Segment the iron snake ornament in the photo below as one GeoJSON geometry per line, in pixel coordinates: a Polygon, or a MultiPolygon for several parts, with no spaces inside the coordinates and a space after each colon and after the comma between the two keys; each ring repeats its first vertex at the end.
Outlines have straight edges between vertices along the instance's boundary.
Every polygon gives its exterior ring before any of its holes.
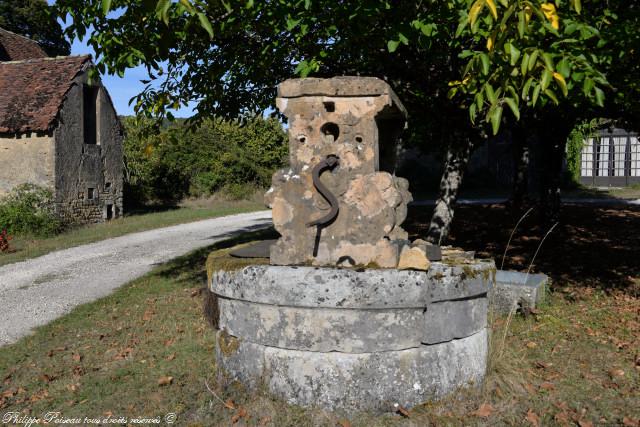
{"type": "Polygon", "coordinates": [[[317,226],[320,228],[329,224],[335,219],[339,211],[339,203],[336,197],[320,180],[320,175],[327,170],[332,170],[339,165],[339,157],[333,154],[330,154],[313,168],[312,175],[314,185],[317,190],[329,204],[331,208],[330,212],[318,219],[307,223],[307,227],[317,226]]]}

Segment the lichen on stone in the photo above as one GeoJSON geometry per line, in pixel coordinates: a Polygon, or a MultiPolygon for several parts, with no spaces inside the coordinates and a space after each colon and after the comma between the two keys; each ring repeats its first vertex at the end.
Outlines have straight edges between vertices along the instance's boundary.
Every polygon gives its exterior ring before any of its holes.
{"type": "Polygon", "coordinates": [[[228,334],[225,329],[222,329],[218,335],[217,344],[219,348],[223,355],[227,357],[231,356],[237,352],[241,341],[237,338],[228,334]]]}

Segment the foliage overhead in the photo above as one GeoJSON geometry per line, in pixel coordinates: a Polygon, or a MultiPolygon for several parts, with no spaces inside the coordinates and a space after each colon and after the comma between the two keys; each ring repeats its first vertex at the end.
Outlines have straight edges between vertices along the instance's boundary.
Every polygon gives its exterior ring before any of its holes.
{"type": "Polygon", "coordinates": [[[70,54],[70,44],[65,40],[62,28],[55,18],[51,13],[50,7],[45,0],[0,0],[0,27],[12,32],[25,36],[37,42],[49,56],[64,56],[70,54]]]}
{"type": "MultiPolygon", "coordinates": [[[[430,125],[459,120],[459,112],[469,115],[475,124],[488,123],[497,132],[503,120],[503,112],[507,108],[516,120],[524,114],[570,110],[584,115],[605,104],[605,93],[621,81],[613,81],[607,73],[629,45],[627,28],[637,20],[637,6],[631,15],[620,13],[623,2],[587,0],[451,0],[396,3],[384,0],[362,0],[355,2],[308,0],[284,0],[273,2],[238,1],[166,0],[57,0],[56,7],[61,16],[71,15],[72,21],[66,30],[68,35],[87,36],[87,28],[94,27],[87,41],[97,52],[99,70],[122,74],[127,68],[143,64],[149,72],[149,85],[136,99],[136,110],[153,116],[171,115],[169,110],[196,100],[199,116],[222,115],[230,116],[264,110],[273,104],[275,84],[294,75],[369,74],[387,79],[407,102],[411,114],[430,125]]],[[[613,74],[622,81],[629,76],[613,74]]]]}

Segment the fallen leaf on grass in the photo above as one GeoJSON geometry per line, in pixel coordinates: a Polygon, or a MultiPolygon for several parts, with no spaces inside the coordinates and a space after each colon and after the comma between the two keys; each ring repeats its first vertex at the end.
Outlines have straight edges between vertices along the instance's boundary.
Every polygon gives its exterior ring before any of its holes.
{"type": "Polygon", "coordinates": [[[265,416],[260,420],[258,424],[260,427],[264,427],[265,426],[272,421],[270,416],[265,416]]]}
{"type": "Polygon", "coordinates": [[[243,407],[239,407],[237,412],[232,418],[232,424],[236,424],[241,418],[243,418],[247,417],[247,411],[243,407]]]}
{"type": "Polygon", "coordinates": [[[529,409],[527,414],[526,419],[529,423],[535,427],[539,427],[540,425],[540,420],[537,414],[531,409],[529,409]]]}
{"type": "Polygon", "coordinates": [[[155,314],[153,310],[149,309],[145,311],[143,315],[143,321],[150,321],[154,314],[155,314]]]}
{"type": "Polygon", "coordinates": [[[526,347],[530,349],[536,348],[537,347],[537,343],[530,341],[526,343],[526,347]]]}
{"type": "Polygon", "coordinates": [[[640,420],[635,420],[631,418],[627,417],[624,417],[622,421],[623,425],[626,427],[639,427],[640,425],[640,420]]]}
{"type": "Polygon", "coordinates": [[[554,365],[551,363],[547,363],[540,361],[536,361],[535,363],[535,367],[541,369],[546,369],[554,365]]]}
{"type": "Polygon", "coordinates": [[[164,345],[167,347],[173,345],[173,344],[175,340],[175,339],[172,338],[167,340],[164,343],[164,345]]]}
{"type": "Polygon", "coordinates": [[[16,391],[10,389],[3,392],[0,395],[1,398],[6,398],[13,397],[16,393],[16,391]]]}
{"type": "Polygon", "coordinates": [[[174,353],[166,357],[167,362],[168,361],[171,361],[175,359],[176,357],[176,353],[174,353]]]}
{"type": "Polygon", "coordinates": [[[616,377],[624,377],[625,373],[622,369],[616,368],[609,370],[609,373],[608,371],[609,376],[613,378],[616,377]]]}
{"type": "Polygon", "coordinates": [[[55,376],[51,376],[47,374],[44,374],[40,376],[40,378],[43,382],[48,383],[49,383],[56,379],[56,377],[55,376]]]}
{"type": "Polygon", "coordinates": [[[485,403],[484,403],[480,405],[480,407],[475,411],[471,414],[479,417],[489,417],[493,413],[494,409],[491,404],[485,403]]]}
{"type": "Polygon", "coordinates": [[[74,361],[79,362],[82,360],[82,356],[78,353],[73,353],[72,358],[74,361]]]}
{"type": "Polygon", "coordinates": [[[351,423],[347,420],[340,420],[339,422],[338,420],[338,425],[341,427],[351,427],[351,423]]]}
{"type": "Polygon", "coordinates": [[[158,385],[161,386],[166,386],[172,384],[173,380],[173,377],[169,376],[163,376],[158,379],[158,385]]]}
{"type": "Polygon", "coordinates": [[[593,427],[593,423],[589,421],[585,420],[578,420],[578,426],[581,427],[593,427]]]}
{"type": "Polygon", "coordinates": [[[554,420],[559,424],[563,426],[570,425],[570,420],[569,415],[565,412],[559,412],[554,416],[554,420]]]}
{"type": "Polygon", "coordinates": [[[395,411],[401,415],[408,418],[410,417],[410,414],[408,410],[402,406],[397,403],[395,403],[394,406],[395,411]]]}
{"type": "Polygon", "coordinates": [[[549,382],[543,382],[540,386],[541,389],[547,390],[552,391],[550,390],[555,390],[555,386],[553,383],[549,382]]]}
{"type": "Polygon", "coordinates": [[[236,407],[234,403],[231,399],[226,399],[228,400],[224,402],[224,405],[227,409],[234,410],[236,409],[236,407]]]}
{"type": "Polygon", "coordinates": [[[67,347],[56,347],[58,348],[51,349],[47,354],[48,357],[54,357],[52,356],[56,353],[63,352],[67,350],[67,347]]]}
{"type": "Polygon", "coordinates": [[[78,390],[80,386],[79,382],[74,384],[69,384],[66,386],[69,391],[74,392],[78,390]]]}

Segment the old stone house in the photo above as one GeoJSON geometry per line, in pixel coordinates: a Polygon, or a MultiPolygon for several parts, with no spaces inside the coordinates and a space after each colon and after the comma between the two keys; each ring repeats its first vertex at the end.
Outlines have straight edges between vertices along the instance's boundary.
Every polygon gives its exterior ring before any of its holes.
{"type": "Polygon", "coordinates": [[[76,56],[48,58],[35,42],[0,28],[0,197],[19,184],[30,183],[50,188],[53,192],[56,212],[64,219],[81,223],[98,222],[121,216],[123,212],[123,165],[122,128],[108,93],[98,78],[90,78],[89,71],[93,66],[90,56],[76,56]]]}

